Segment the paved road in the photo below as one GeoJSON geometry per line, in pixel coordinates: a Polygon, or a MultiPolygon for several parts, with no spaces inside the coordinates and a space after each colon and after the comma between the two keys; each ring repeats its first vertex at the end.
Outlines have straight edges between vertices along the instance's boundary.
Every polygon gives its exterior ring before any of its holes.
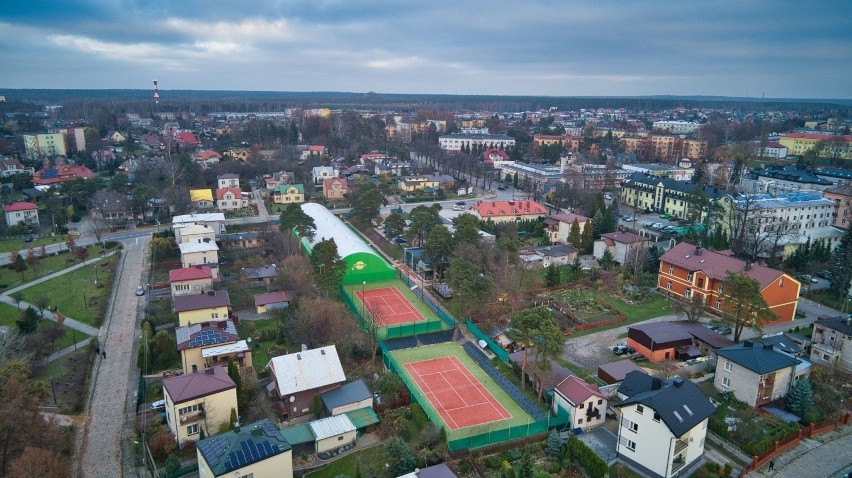
{"type": "Polygon", "coordinates": [[[120,478],[124,473],[121,449],[126,416],[125,403],[128,392],[131,367],[134,363],[133,350],[139,298],[133,292],[139,284],[150,235],[125,242],[118,276],[116,279],[110,313],[101,330],[100,341],[107,354],[106,358],[97,360],[90,405],[90,416],[85,435],[80,463],[83,476],[101,478],[120,478]]]}
{"type": "Polygon", "coordinates": [[[775,459],[775,469],[771,473],[766,465],[760,470],[748,475],[757,478],[765,477],[770,478],[825,478],[837,476],[843,470],[852,464],[852,426],[847,426],[837,431],[816,437],[803,440],[797,447],[775,459]]]}
{"type": "MultiPolygon", "coordinates": [[[[152,227],[139,228],[128,231],[122,231],[105,234],[102,238],[103,242],[110,241],[121,241],[149,236],[156,228],[152,227]]],[[[96,244],[97,240],[90,236],[84,235],[75,240],[76,245],[82,247],[96,244]]],[[[53,254],[62,250],[68,250],[64,242],[59,242],[45,247],[46,254],[53,254]]],[[[0,254],[0,266],[7,265],[11,263],[12,254],[7,252],[0,254]]],[[[18,252],[22,257],[26,257],[27,249],[23,249],[18,252]]]]}

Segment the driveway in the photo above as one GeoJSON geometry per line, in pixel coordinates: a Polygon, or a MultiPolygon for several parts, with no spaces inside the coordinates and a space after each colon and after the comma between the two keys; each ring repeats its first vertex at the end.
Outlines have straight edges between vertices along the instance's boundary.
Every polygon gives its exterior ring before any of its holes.
{"type": "MultiPolygon", "coordinates": [[[[626,339],[618,339],[620,335],[626,334],[629,326],[625,325],[612,329],[574,338],[569,336],[564,348],[563,358],[581,366],[594,376],[599,365],[623,359],[624,357],[613,354],[611,350],[613,345],[620,342],[626,342],[626,339]]],[[[678,316],[666,315],[630,325],[636,325],[640,323],[649,323],[662,321],[679,320],[678,316]]]]}

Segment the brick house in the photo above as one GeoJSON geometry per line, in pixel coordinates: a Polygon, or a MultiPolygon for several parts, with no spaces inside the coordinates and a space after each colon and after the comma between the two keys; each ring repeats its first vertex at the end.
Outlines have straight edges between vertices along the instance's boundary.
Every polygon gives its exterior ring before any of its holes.
{"type": "Polygon", "coordinates": [[[330,200],[336,200],[343,199],[348,192],[348,181],[343,178],[335,178],[331,179],[327,179],[323,181],[323,196],[330,200]]]}
{"type": "Polygon", "coordinates": [[[757,264],[752,264],[718,252],[705,250],[684,242],[668,250],[660,259],[660,266],[658,278],[658,289],[670,295],[682,299],[689,299],[694,294],[698,294],[711,312],[720,310],[725,299],[723,284],[729,272],[743,271],[760,284],[761,293],[770,309],[778,318],[772,324],[794,320],[801,285],[797,280],[781,271],[757,264]]]}
{"type": "Polygon", "coordinates": [[[335,345],[308,350],[305,346],[298,352],[272,358],[267,366],[271,373],[272,381],[267,389],[274,400],[278,400],[280,412],[289,418],[296,417],[310,413],[315,396],[339,387],[346,379],[335,345]]]}

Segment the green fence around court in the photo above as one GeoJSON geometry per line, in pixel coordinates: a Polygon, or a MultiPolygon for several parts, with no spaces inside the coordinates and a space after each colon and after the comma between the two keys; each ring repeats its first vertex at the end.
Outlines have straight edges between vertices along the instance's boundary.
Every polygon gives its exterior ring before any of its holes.
{"type": "MultiPolygon", "coordinates": [[[[378,336],[382,339],[388,339],[397,338],[441,331],[449,328],[443,320],[434,320],[420,321],[403,324],[384,326],[378,328],[378,336]]],[[[340,293],[344,301],[356,317],[365,332],[370,333],[369,329],[366,325],[365,317],[362,314],[361,308],[356,301],[345,288],[341,288],[340,293]]]]}
{"type": "Polygon", "coordinates": [[[509,356],[508,352],[478,328],[470,319],[466,319],[465,323],[468,329],[477,339],[485,341],[489,349],[500,359],[505,363],[509,363],[509,356]]]}
{"type": "MultiPolygon", "coordinates": [[[[511,440],[521,439],[531,436],[544,433],[551,429],[563,427],[569,423],[569,413],[560,409],[558,414],[549,416],[547,420],[534,421],[530,420],[527,424],[511,426],[490,425],[486,424],[477,427],[484,432],[462,437],[458,435],[466,432],[447,430],[449,450],[453,452],[483,447],[502,443],[511,440]]],[[[389,370],[399,376],[409,391],[412,402],[418,403],[432,422],[438,427],[444,426],[444,422],[429,401],[399,363],[391,354],[384,344],[380,341],[383,362],[389,370]]]]}

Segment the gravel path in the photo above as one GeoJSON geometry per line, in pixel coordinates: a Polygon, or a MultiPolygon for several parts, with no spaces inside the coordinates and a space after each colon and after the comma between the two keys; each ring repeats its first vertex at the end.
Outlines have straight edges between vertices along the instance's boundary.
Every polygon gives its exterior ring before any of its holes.
{"type": "Polygon", "coordinates": [[[80,463],[82,476],[89,477],[119,478],[124,475],[121,452],[121,446],[126,416],[125,407],[129,386],[131,367],[134,362],[133,351],[139,298],[133,293],[139,284],[145,255],[150,237],[125,242],[119,265],[120,269],[114,285],[111,301],[100,335],[101,348],[106,350],[106,358],[96,359],[93,385],[89,410],[90,416],[85,435],[80,463]]]}

